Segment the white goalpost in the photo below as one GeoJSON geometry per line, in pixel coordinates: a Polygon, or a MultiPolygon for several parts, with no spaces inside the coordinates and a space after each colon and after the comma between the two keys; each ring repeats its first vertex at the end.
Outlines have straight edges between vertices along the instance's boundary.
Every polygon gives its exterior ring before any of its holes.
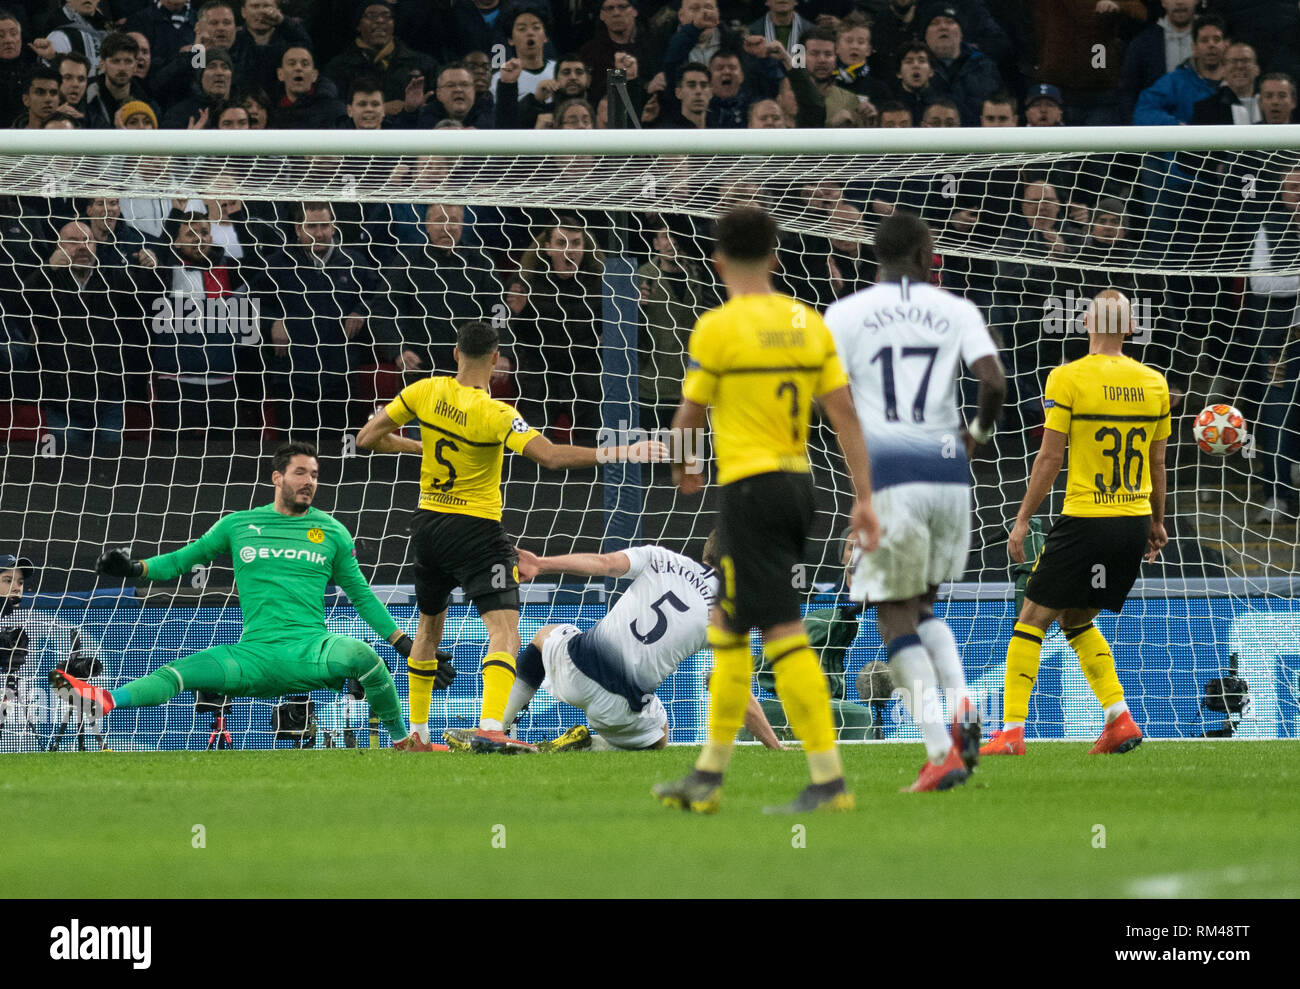
{"type": "MultiPolygon", "coordinates": [[[[0,552],[32,560],[29,584],[0,622],[27,630],[26,655],[0,654],[5,687],[0,752],[73,747],[43,683],[76,629],[82,653],[103,665],[94,682],[112,687],[240,632],[229,561],[198,569],[175,584],[124,588],[93,573],[103,547],[129,544],[136,559],[173,550],[199,536],[223,513],[267,503],[270,452],[289,437],[320,443],[323,507],[355,534],[360,565],[407,632],[416,626],[405,525],[418,497],[418,459],[358,451],[354,437],[368,416],[420,375],[448,373],[456,325],[481,318],[499,328],[507,363],[492,390],[553,439],[588,443],[666,427],[677,401],[693,319],[723,298],[710,264],[711,222],[738,202],[764,205],[782,228],[777,287],[818,308],[873,282],[875,226],[894,209],[917,211],[935,230],[940,283],[978,304],[997,340],[1012,388],[996,440],[972,465],[974,541],[966,575],[940,595],[986,721],[1000,718],[1003,659],[1013,620],[1013,579],[1005,544],[1042,433],[1042,385],[1051,368],[1086,353],[1082,308],[1101,289],[1115,287],[1132,297],[1139,329],[1125,351],[1166,373],[1175,398],[1168,501],[1170,547],[1143,575],[1122,615],[1100,618],[1135,717],[1149,738],[1300,735],[1300,617],[1294,607],[1300,504],[1300,126],[1249,127],[690,131],[10,131],[0,152],[0,552]],[[1191,420],[1212,402],[1240,409],[1250,438],[1241,451],[1221,458],[1197,450],[1191,420]],[[1249,684],[1249,699],[1220,689],[1229,675],[1249,684]]],[[[678,496],[664,468],[627,464],[567,475],[507,457],[504,524],[520,545],[539,553],[587,552],[652,541],[696,555],[711,527],[716,495],[678,496]]],[[[859,673],[884,654],[872,624],[845,610],[840,555],[850,487],[832,438],[819,426],[811,441],[818,509],[804,584],[829,640],[823,650],[845,739],[917,737],[893,700],[858,693],[859,673]]],[[[1058,635],[1048,637],[1029,719],[1042,737],[1095,738],[1102,720],[1070,649],[1058,635]]],[[[214,718],[186,693],[162,708],[111,714],[104,739],[111,748],[203,748],[214,718]]],[[[476,722],[485,634],[475,612],[457,599],[444,639],[462,673],[451,692],[435,694],[432,730],[476,722]]],[[[617,587],[525,584],[522,638],[549,621],[595,622],[617,587]]],[[[661,690],[675,742],[703,739],[708,651],[688,659],[661,690]]],[[[317,744],[367,743],[364,702],[314,694],[317,744]]],[[[237,747],[272,746],[271,702],[236,700],[222,717],[237,747]]],[[[539,693],[517,728],[527,738],[552,737],[582,717],[539,693]]],[[[327,608],[331,631],[375,638],[340,597],[327,608]]],[[[1062,482],[1039,514],[1044,527],[1060,507],[1062,482]]]]}

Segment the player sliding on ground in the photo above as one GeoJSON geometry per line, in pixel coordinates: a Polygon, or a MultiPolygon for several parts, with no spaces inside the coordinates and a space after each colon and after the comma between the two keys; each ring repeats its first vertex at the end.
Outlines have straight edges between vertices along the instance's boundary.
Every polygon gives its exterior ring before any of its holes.
{"type": "MultiPolygon", "coordinates": [[[[524,582],[546,572],[633,580],[607,615],[585,633],[573,624],[544,625],[519,655],[516,679],[506,707],[504,722],[509,726],[545,680],[552,697],[583,710],[602,739],[619,749],[662,749],[669,741],[667,713],[655,692],[683,660],[705,647],[710,610],[717,594],[717,537],[712,533],[706,542],[701,563],[658,546],[645,546],[603,554],[580,554],[540,557],[520,548],[520,576],[524,582]]],[[[781,747],[756,697],[750,695],[744,724],[768,749],[781,747]]],[[[579,724],[555,741],[540,746],[549,752],[584,748],[592,743],[587,727],[579,724]]]]}
{"type": "Polygon", "coordinates": [[[136,562],[125,547],[106,550],[96,565],[102,575],[129,579],[172,580],[199,565],[207,565],[227,553],[231,556],[245,625],[238,643],[211,647],[175,661],[111,691],[91,685],[61,670],[50,671],[51,686],[95,716],[116,709],[161,705],[184,691],[204,691],[230,696],[269,697],[324,688],[342,692],[346,678],[356,678],[365,689],[368,702],[395,741],[394,748],[409,749],[400,703],[391,674],[373,648],[364,642],[326,631],[323,596],[329,583],[342,587],[361,618],[403,656],[410,655],[412,644],[368,586],[358,566],[352,538],[340,522],[311,505],[317,490],[319,469],[316,448],[307,442],[283,444],[273,455],[271,481],[277,492],[273,504],[224,516],[198,540],[174,552],[136,562]]]}
{"type": "Polygon", "coordinates": [[[873,502],[882,526],[880,544],[873,552],[860,552],[851,584],[851,599],[876,606],[878,629],[906,707],[922,734],[928,758],[910,792],[943,790],[965,782],[979,755],[980,717],[969,700],[961,659],[951,629],[931,611],[941,583],[961,577],[970,552],[971,510],[969,453],[992,436],[1006,390],[1005,375],[983,317],[974,305],[928,283],[934,247],[928,225],[914,214],[896,212],[879,224],[874,247],[880,267],[879,284],[830,305],[825,317],[850,380],[854,402],[870,448],[873,502]],[[963,438],[956,397],[963,360],[979,381],[977,418],[963,438]],[[935,686],[942,686],[951,706],[951,730],[945,725],[935,686]]]}
{"type": "Polygon", "coordinates": [[[356,443],[379,452],[417,452],[422,454],[419,503],[410,525],[416,594],[420,615],[415,647],[407,662],[412,734],[429,746],[428,722],[431,694],[439,666],[436,650],[442,638],[451,593],[458,585],[473,603],[488,631],[488,651],[482,663],[483,693],[479,729],[470,740],[474,750],[504,752],[535,751],[535,747],[507,737],[502,730],[505,706],[516,675],[515,658],[520,648],[517,554],[502,525],[501,474],[505,448],[521,454],[549,469],[571,469],[618,461],[663,462],[668,451],[661,442],[648,442],[603,449],[553,444],[518,416],[513,407],[489,396],[489,384],[499,357],[498,331],[486,321],[468,321],[458,329],[456,350],[457,376],[432,376],[405,387],[394,401],[364,424],[356,443]],[[394,434],[413,419],[420,423],[421,441],[394,434]]]}
{"type": "MultiPolygon", "coordinates": [[[[672,428],[685,432],[705,429],[712,405],[720,493],[717,529],[721,551],[722,591],[706,635],[716,657],[711,684],[707,741],[691,773],[680,781],[655,785],[653,793],[666,806],[713,814],[719,807],[722,781],[751,692],[750,628],[762,630],[765,652],[792,728],[804,746],[813,782],[790,804],[774,811],[851,810],[854,801],[846,788],[826,680],[802,623],[797,578],[814,509],[812,476],[806,448],[814,398],[818,399],[838,436],[857,497],[851,518],[862,547],[874,550],[878,536],[866,448],[845,375],[826,325],[815,311],[771,288],[778,234],[773,219],[761,209],[741,206],[718,220],[714,260],[730,301],[699,318],[689,340],[689,365],[672,428]]],[[[684,494],[701,490],[704,477],[675,462],[672,476],[684,494]]]]}
{"type": "Polygon", "coordinates": [[[1129,713],[1109,645],[1092,622],[1102,608],[1119,613],[1145,559],[1152,562],[1168,540],[1164,527],[1166,442],[1171,430],[1169,390],[1163,374],[1121,354],[1124,337],[1136,327],[1127,297],[1109,289],[1095,297],[1084,319],[1089,333],[1089,355],[1052,370],[1045,388],[1046,419],[1042,443],[1008,543],[1011,560],[1022,563],[1029,522],[1058,477],[1067,446],[1070,454],[1063,513],[1049,533],[1026,588],[1024,602],[1008,648],[1005,677],[1003,728],[980,750],[982,755],[1024,755],[1028,700],[1038,673],[1043,637],[1054,621],[1058,622],[1106,716],[1105,727],[1090,753],[1125,753],[1140,744],[1143,735],[1129,713]]]}

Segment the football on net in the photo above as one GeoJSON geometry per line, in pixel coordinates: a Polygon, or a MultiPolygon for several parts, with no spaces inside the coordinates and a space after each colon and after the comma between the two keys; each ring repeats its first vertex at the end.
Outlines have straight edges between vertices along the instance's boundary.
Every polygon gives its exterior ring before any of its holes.
{"type": "Polygon", "coordinates": [[[1194,434],[1198,447],[1206,453],[1223,456],[1237,452],[1248,438],[1244,417],[1236,408],[1225,404],[1214,404],[1207,407],[1196,416],[1194,423],[1194,434]]]}

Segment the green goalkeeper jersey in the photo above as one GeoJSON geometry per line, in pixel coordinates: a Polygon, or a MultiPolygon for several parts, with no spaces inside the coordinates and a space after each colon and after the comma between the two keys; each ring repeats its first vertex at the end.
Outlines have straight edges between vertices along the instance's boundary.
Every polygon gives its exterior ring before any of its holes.
{"type": "Polygon", "coordinates": [[[333,582],[343,590],[361,618],[385,641],[398,629],[396,623],[368,585],[356,560],[353,539],[341,523],[325,512],[310,507],[303,515],[284,515],[270,505],[226,515],[197,540],[181,549],[146,560],[149,580],[169,580],[228,553],[232,558],[244,626],[240,642],[287,643],[325,634],[324,597],[325,588],[333,582]]]}

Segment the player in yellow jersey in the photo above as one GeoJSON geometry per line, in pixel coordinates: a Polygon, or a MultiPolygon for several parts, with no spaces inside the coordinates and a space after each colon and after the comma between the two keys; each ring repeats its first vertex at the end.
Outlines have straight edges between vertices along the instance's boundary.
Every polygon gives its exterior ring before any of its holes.
{"type": "Polygon", "coordinates": [[[1167,542],[1164,521],[1166,484],[1164,451],[1171,431],[1169,390],[1163,374],[1121,354],[1123,339],[1135,326],[1128,298],[1109,289],[1095,297],[1085,317],[1090,343],[1089,355],[1052,370],[1045,389],[1046,422],[1041,446],[1008,544],[1012,561],[1023,562],[1028,523],[1058,477],[1067,445],[1070,453],[1064,510],[1050,532],[1026,588],[1024,602],[1008,648],[1005,678],[1003,728],[979,750],[981,755],[1024,754],[1029,697],[1038,672],[1043,637],[1054,621],[1058,622],[1106,716],[1106,724],[1091,753],[1125,753],[1140,744],[1143,735],[1129,713],[1109,645],[1092,622],[1102,609],[1119,613],[1145,559],[1152,561],[1167,542]]]}
{"type": "Polygon", "coordinates": [[[502,525],[501,471],[506,448],[551,469],[570,469],[620,461],[662,462],[668,455],[663,443],[649,442],[603,449],[553,444],[523,420],[510,405],[492,398],[487,390],[499,355],[497,330],[487,322],[471,320],[459,328],[455,352],[457,376],[431,376],[404,388],[393,402],[367,422],[357,438],[358,445],[382,452],[421,452],[421,496],[411,526],[416,595],[420,616],[415,647],[407,662],[412,735],[427,745],[429,706],[440,662],[437,654],[452,590],[459,585],[475,606],[489,633],[488,652],[481,665],[484,684],[479,730],[468,738],[448,737],[451,747],[500,752],[535,751],[535,747],[506,737],[502,720],[514,678],[520,645],[518,556],[502,525]],[[394,434],[412,419],[420,422],[421,441],[394,434]]]}
{"type": "MultiPolygon", "coordinates": [[[[689,340],[689,365],[673,427],[683,431],[704,429],[711,406],[720,489],[717,531],[721,545],[722,588],[707,635],[716,658],[710,688],[708,739],[691,773],[680,781],[656,785],[653,792],[667,806],[708,814],[718,810],[722,782],[747,705],[753,665],[748,636],[753,627],[761,629],[767,659],[792,727],[803,743],[813,781],[792,803],[772,811],[851,810],[854,798],[846,790],[826,681],[802,623],[794,569],[801,564],[814,509],[812,477],[806,447],[814,399],[818,400],[838,435],[857,497],[852,514],[853,528],[863,549],[875,549],[879,530],[871,505],[871,480],[866,445],[829,329],[815,311],[771,288],[778,232],[773,219],[761,209],[740,206],[718,221],[714,261],[730,301],[700,317],[689,340]]],[[[699,492],[704,477],[675,462],[674,480],[685,494],[699,492]]]]}

